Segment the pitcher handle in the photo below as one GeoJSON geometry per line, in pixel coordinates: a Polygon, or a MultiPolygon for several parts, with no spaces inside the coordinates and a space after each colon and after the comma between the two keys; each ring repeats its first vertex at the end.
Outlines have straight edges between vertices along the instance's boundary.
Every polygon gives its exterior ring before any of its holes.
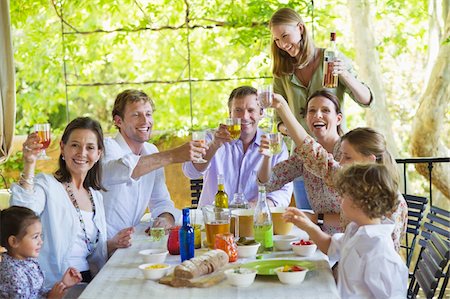
{"type": "MultiPolygon", "coordinates": [[[[231,214],[231,218],[235,218],[234,225],[235,223],[234,232],[234,237],[236,240],[239,239],[239,215],[237,215],[231,214]]],[[[231,221],[230,222],[231,224],[231,221]]]]}

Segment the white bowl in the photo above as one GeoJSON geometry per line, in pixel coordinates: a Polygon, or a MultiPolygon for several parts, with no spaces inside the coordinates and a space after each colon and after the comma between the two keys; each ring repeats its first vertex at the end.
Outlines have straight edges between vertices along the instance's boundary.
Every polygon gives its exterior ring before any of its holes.
{"type": "Polygon", "coordinates": [[[255,243],[257,244],[245,245],[237,245],[238,258],[242,258],[252,257],[256,256],[259,246],[260,248],[260,243],[255,243]]]}
{"type": "Polygon", "coordinates": [[[303,256],[310,256],[314,254],[317,248],[317,245],[313,243],[314,244],[308,245],[296,245],[293,243],[299,243],[297,242],[290,242],[292,249],[296,255],[303,256]]]}
{"type": "Polygon", "coordinates": [[[308,271],[308,269],[303,270],[303,271],[283,272],[284,267],[280,267],[275,269],[275,273],[276,273],[280,281],[284,284],[300,284],[305,278],[306,274],[308,271]]]}
{"type": "Polygon", "coordinates": [[[148,263],[164,263],[165,260],[168,253],[169,252],[165,249],[145,249],[147,250],[143,250],[139,251],[139,254],[143,257],[145,262],[148,263]]]}
{"type": "Polygon", "coordinates": [[[231,285],[239,287],[247,287],[251,285],[253,283],[257,273],[257,271],[253,269],[241,268],[238,268],[234,269],[229,269],[224,272],[227,278],[227,279],[231,285]]]}
{"type": "Polygon", "coordinates": [[[274,247],[279,251],[286,251],[291,250],[291,242],[297,241],[299,237],[292,235],[274,235],[273,238],[274,247]]]}
{"type": "Polygon", "coordinates": [[[143,274],[145,278],[145,279],[154,280],[158,280],[167,274],[170,268],[170,264],[156,263],[146,263],[148,264],[143,264],[139,265],[139,268],[143,274]]]}

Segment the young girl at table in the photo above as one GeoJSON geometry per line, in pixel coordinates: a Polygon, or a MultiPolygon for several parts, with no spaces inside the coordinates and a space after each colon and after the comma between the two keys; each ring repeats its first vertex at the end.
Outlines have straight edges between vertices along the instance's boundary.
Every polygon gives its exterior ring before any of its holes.
{"type": "Polygon", "coordinates": [[[61,281],[56,283],[51,290],[44,287],[44,276],[37,259],[43,242],[42,237],[42,226],[39,217],[31,210],[24,207],[13,206],[1,211],[0,212],[0,235],[1,245],[7,249],[7,252],[2,254],[2,260],[0,263],[0,298],[62,298],[65,294],[67,289],[81,281],[81,274],[74,268],[68,268],[63,276],[61,281]]]}
{"type": "Polygon", "coordinates": [[[395,209],[399,203],[397,195],[397,183],[391,176],[386,166],[372,163],[370,164],[354,164],[341,170],[337,175],[335,186],[342,199],[341,208],[343,213],[350,221],[344,233],[338,233],[331,236],[325,233],[302,212],[295,208],[288,208],[283,217],[308,233],[311,239],[317,244],[319,249],[333,259],[339,260],[337,286],[342,298],[406,298],[408,270],[404,262],[395,250],[390,237],[395,225],[381,220],[395,209]]]}

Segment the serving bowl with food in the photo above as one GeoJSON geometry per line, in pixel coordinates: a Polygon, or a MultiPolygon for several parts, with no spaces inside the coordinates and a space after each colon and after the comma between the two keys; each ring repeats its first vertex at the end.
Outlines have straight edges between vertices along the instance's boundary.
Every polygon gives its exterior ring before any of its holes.
{"type": "Polygon", "coordinates": [[[311,241],[309,240],[305,240],[301,239],[303,240],[292,242],[290,243],[292,248],[292,249],[296,255],[303,256],[310,256],[314,254],[318,246],[311,241]]]}
{"type": "Polygon", "coordinates": [[[305,268],[297,265],[284,265],[286,266],[279,267],[275,269],[275,273],[276,273],[280,281],[284,284],[299,284],[304,281],[308,269],[305,268]]]}
{"type": "Polygon", "coordinates": [[[229,283],[234,286],[241,287],[247,287],[251,285],[254,281],[257,273],[257,271],[253,269],[241,268],[236,268],[232,269],[229,269],[224,272],[226,276],[229,283]]]}
{"type": "Polygon", "coordinates": [[[254,239],[250,239],[242,237],[236,242],[237,246],[238,257],[241,258],[245,258],[252,257],[256,256],[259,246],[260,248],[260,243],[255,241],[254,239]]]}
{"type": "Polygon", "coordinates": [[[145,279],[154,280],[158,280],[162,278],[162,277],[166,275],[171,267],[169,264],[161,263],[145,263],[147,264],[143,264],[139,265],[139,268],[143,274],[145,278],[145,279]]]}

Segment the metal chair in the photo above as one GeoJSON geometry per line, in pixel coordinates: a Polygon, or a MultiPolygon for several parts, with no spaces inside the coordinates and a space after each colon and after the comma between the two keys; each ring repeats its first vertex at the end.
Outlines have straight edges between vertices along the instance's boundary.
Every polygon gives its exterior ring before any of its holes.
{"type": "Polygon", "coordinates": [[[450,241],[450,212],[437,207],[431,206],[430,211],[427,215],[419,242],[421,248],[408,289],[408,298],[415,298],[421,288],[427,298],[432,298],[437,290],[441,279],[443,279],[438,297],[442,299],[445,293],[449,278],[450,241]]]}
{"type": "Polygon", "coordinates": [[[406,264],[409,269],[416,243],[416,239],[419,234],[425,209],[428,202],[428,199],[425,197],[416,196],[407,194],[403,194],[408,206],[408,217],[407,228],[405,238],[405,244],[400,246],[406,250],[406,264]]]}
{"type": "Polygon", "coordinates": [[[201,178],[197,179],[192,179],[190,180],[191,200],[191,208],[196,209],[198,205],[199,200],[203,186],[203,179],[201,178]]]}

